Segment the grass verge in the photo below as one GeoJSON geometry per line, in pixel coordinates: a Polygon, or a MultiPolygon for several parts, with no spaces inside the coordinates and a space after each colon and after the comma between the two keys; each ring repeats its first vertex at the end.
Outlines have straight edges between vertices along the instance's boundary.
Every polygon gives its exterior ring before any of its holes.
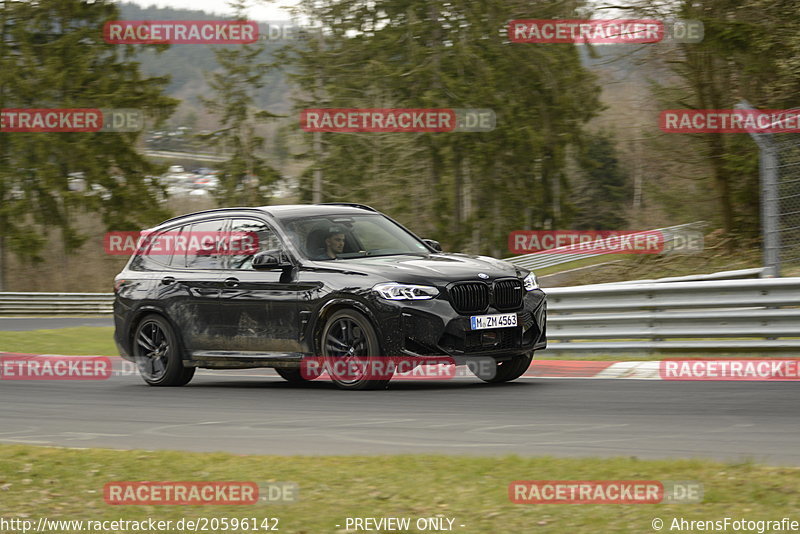
{"type": "Polygon", "coordinates": [[[0,331],[0,351],[39,354],[85,355],[100,355],[111,356],[119,354],[113,339],[114,327],[74,327],[70,328],[23,331],[0,331]]]}
{"type": "Polygon", "coordinates": [[[654,518],[663,519],[665,532],[675,517],[691,520],[715,520],[723,517],[779,520],[800,510],[800,468],[759,466],[751,463],[725,464],[702,460],[643,461],[634,458],[590,459],[410,455],[359,457],[302,457],[246,456],[218,453],[84,450],[0,445],[0,485],[4,518],[110,520],[176,520],[202,517],[255,518],[278,517],[280,532],[299,533],[343,532],[346,517],[453,517],[455,532],[510,532],[573,533],[653,532],[651,525],[654,518]],[[299,500],[293,503],[246,506],[112,506],[103,501],[103,485],[109,481],[210,481],[293,482],[299,484],[299,500]],[[661,505],[512,504],[508,499],[507,486],[515,480],[672,480],[697,481],[705,486],[702,503],[661,505]]]}

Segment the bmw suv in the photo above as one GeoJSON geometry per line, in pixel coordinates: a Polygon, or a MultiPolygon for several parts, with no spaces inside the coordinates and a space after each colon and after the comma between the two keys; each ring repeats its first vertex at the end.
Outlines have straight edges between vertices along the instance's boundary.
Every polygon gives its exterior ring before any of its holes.
{"type": "MultiPolygon", "coordinates": [[[[355,204],[320,204],[215,209],[173,218],[141,234],[136,250],[115,280],[115,340],[121,355],[136,364],[145,382],[153,386],[180,386],[189,382],[197,368],[226,369],[273,367],[286,381],[301,382],[315,378],[302,367],[310,359],[360,359],[402,357],[444,358],[458,366],[480,360],[484,364],[469,369],[487,383],[515,380],[529,368],[535,350],[545,348],[546,299],[533,272],[489,257],[443,252],[437,241],[422,239],[391,218],[367,206],[355,204]]],[[[393,373],[388,365],[384,373],[342,377],[331,373],[332,380],[342,389],[371,389],[385,387],[393,373]]]]}

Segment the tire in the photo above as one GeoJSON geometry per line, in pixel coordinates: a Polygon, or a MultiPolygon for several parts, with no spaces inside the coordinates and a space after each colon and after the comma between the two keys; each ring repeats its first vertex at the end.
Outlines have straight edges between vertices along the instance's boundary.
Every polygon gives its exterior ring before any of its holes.
{"type": "Polygon", "coordinates": [[[509,360],[497,362],[493,368],[487,372],[482,372],[483,368],[479,366],[477,370],[473,370],[473,374],[482,380],[488,383],[501,383],[515,380],[524,374],[530,366],[533,359],[533,351],[532,353],[514,357],[509,360]]]}
{"type": "Polygon", "coordinates": [[[297,384],[310,382],[313,378],[304,375],[300,368],[274,368],[278,375],[287,381],[291,383],[297,384]]]}
{"type": "Polygon", "coordinates": [[[367,318],[359,312],[351,309],[344,309],[335,312],[327,319],[322,329],[320,339],[320,353],[334,383],[341,389],[355,390],[381,389],[386,387],[394,372],[394,367],[390,360],[380,356],[380,345],[375,329],[367,318]],[[355,372],[344,374],[336,371],[351,364],[365,368],[366,372],[355,372]]]}
{"type": "Polygon", "coordinates": [[[140,374],[146,383],[152,386],[182,386],[188,383],[194,375],[195,367],[184,367],[182,360],[183,351],[178,337],[167,320],[159,315],[152,314],[144,317],[137,325],[133,339],[133,354],[140,374]]]}

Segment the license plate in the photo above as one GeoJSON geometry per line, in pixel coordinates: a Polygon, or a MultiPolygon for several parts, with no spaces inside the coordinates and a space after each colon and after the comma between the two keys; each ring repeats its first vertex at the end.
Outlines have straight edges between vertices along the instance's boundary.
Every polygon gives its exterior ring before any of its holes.
{"type": "Polygon", "coordinates": [[[496,314],[475,316],[471,316],[470,319],[471,330],[477,330],[495,328],[513,327],[517,326],[517,313],[507,313],[505,314],[496,314]]]}

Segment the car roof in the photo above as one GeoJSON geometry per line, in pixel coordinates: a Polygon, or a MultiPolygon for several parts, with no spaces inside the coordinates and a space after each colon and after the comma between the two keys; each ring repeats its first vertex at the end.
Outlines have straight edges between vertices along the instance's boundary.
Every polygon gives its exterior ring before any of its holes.
{"type": "Polygon", "coordinates": [[[320,215],[336,215],[363,214],[366,212],[376,213],[376,210],[368,206],[353,204],[332,204],[288,205],[282,205],[266,206],[258,208],[280,219],[285,218],[320,215]]]}
{"type": "Polygon", "coordinates": [[[177,216],[159,223],[155,228],[171,223],[186,219],[192,219],[202,216],[221,214],[221,215],[237,213],[258,212],[266,214],[280,220],[297,217],[312,216],[351,215],[370,213],[379,213],[374,209],[366,205],[346,203],[328,203],[326,204],[282,205],[276,205],[256,207],[242,207],[218,208],[177,216]]]}

